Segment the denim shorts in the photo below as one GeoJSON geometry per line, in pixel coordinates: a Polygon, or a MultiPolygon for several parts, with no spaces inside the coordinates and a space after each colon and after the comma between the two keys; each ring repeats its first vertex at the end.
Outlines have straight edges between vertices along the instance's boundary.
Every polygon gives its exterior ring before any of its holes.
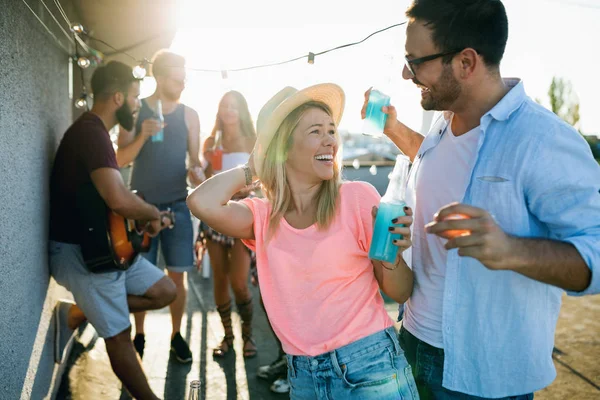
{"type": "Polygon", "coordinates": [[[49,255],[50,273],[59,284],[71,292],[76,303],[102,338],[110,338],[124,331],[130,326],[129,311],[127,300],[128,295],[142,296],[156,283],[165,276],[164,272],[143,258],[139,256],[127,271],[118,271],[103,273],[90,273],[85,265],[80,245],[49,241],[49,255]]]}
{"type": "Polygon", "coordinates": [[[408,400],[419,399],[417,390],[410,367],[398,342],[394,328],[390,327],[349,344],[331,352],[312,357],[287,355],[288,367],[288,378],[290,385],[290,396],[291,400],[320,399],[408,400]]]}
{"type": "Polygon", "coordinates": [[[186,204],[185,199],[171,203],[157,204],[156,207],[162,211],[170,209],[175,213],[175,226],[171,229],[167,228],[162,230],[156,237],[152,238],[151,246],[148,252],[140,254],[153,264],[158,266],[158,253],[159,247],[165,261],[166,267],[169,271],[178,272],[185,272],[194,268],[194,248],[193,227],[190,212],[186,204]]]}

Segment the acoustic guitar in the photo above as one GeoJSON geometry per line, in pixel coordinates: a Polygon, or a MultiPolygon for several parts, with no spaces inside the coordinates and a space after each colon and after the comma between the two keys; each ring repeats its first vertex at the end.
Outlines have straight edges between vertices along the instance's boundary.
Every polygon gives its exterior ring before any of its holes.
{"type": "MultiPolygon", "coordinates": [[[[89,183],[80,187],[77,193],[77,209],[81,226],[81,237],[80,244],[84,260],[89,271],[94,273],[98,273],[127,270],[134,262],[139,253],[148,251],[151,243],[151,238],[146,231],[145,226],[141,226],[138,222],[121,216],[109,209],[93,184],[89,183]]],[[[163,228],[174,228],[175,220],[174,213],[170,210],[161,214],[161,224],[163,228]]]]}

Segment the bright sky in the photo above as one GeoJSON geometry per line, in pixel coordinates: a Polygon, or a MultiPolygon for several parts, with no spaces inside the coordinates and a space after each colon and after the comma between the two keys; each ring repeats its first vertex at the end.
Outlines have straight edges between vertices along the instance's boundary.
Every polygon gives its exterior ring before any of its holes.
{"type": "MultiPolygon", "coordinates": [[[[203,69],[231,69],[280,61],[360,40],[376,30],[405,20],[404,13],[409,0],[377,0],[366,3],[343,0],[308,0],[292,3],[279,0],[241,0],[215,1],[179,0],[178,32],[170,48],[186,57],[188,67],[203,69]]],[[[399,109],[399,118],[414,129],[420,129],[423,114],[419,104],[420,93],[411,81],[402,81],[401,74],[404,51],[404,27],[397,27],[374,36],[362,44],[316,57],[314,65],[309,65],[305,59],[284,65],[239,72],[228,72],[228,79],[222,79],[220,73],[188,71],[188,84],[181,100],[199,112],[202,132],[207,134],[212,129],[219,99],[226,90],[235,89],[245,94],[255,119],[262,105],[276,92],[287,85],[299,88],[322,82],[335,82],[345,90],[347,98],[345,114],[339,127],[356,133],[361,131],[360,109],[364,91],[372,85],[378,86],[392,96],[392,103],[399,109]]],[[[531,97],[547,100],[547,91],[553,76],[564,77],[571,81],[581,103],[581,126],[584,133],[600,133],[600,85],[596,74],[600,64],[600,57],[597,47],[600,42],[600,0],[504,0],[509,20],[509,39],[501,70],[504,77],[517,76],[524,80],[526,90],[531,97]]]]}

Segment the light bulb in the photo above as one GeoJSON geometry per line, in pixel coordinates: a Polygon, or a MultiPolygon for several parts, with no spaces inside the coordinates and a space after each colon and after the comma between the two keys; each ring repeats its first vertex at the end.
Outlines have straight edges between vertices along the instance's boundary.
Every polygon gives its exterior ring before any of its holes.
{"type": "Polygon", "coordinates": [[[84,57],[79,57],[77,61],[78,66],[84,69],[88,68],[91,64],[90,60],[88,58],[84,57]]]}
{"type": "Polygon", "coordinates": [[[70,28],[72,32],[80,34],[84,32],[84,30],[83,26],[79,23],[72,23],[70,28]]]}
{"type": "Polygon", "coordinates": [[[369,171],[371,174],[372,175],[376,175],[377,173],[377,166],[373,164],[369,169],[369,171]]]}
{"type": "Polygon", "coordinates": [[[354,159],[352,163],[352,165],[355,169],[359,169],[360,167],[360,161],[358,159],[354,159]]]}
{"type": "Polygon", "coordinates": [[[78,110],[79,109],[87,108],[87,96],[84,92],[75,102],[75,106],[78,110]]]}
{"type": "Polygon", "coordinates": [[[145,67],[143,66],[145,65],[140,64],[133,68],[133,76],[137,79],[143,79],[146,75],[147,72],[145,67]]]}

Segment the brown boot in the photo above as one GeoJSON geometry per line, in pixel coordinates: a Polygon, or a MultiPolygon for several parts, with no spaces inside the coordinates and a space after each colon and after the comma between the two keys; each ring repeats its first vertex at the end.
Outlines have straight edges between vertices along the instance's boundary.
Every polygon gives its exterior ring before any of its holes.
{"type": "Polygon", "coordinates": [[[217,310],[219,313],[224,329],[225,334],[219,346],[213,349],[213,356],[220,358],[224,357],[233,347],[233,342],[234,338],[232,326],[231,311],[231,301],[230,301],[222,305],[217,305],[217,310]]]}
{"type": "Polygon", "coordinates": [[[257,354],[256,342],[254,340],[252,334],[252,322],[253,312],[252,297],[247,302],[240,304],[236,304],[239,313],[242,320],[242,337],[244,342],[243,353],[244,358],[251,358],[256,356],[257,354]]]}

